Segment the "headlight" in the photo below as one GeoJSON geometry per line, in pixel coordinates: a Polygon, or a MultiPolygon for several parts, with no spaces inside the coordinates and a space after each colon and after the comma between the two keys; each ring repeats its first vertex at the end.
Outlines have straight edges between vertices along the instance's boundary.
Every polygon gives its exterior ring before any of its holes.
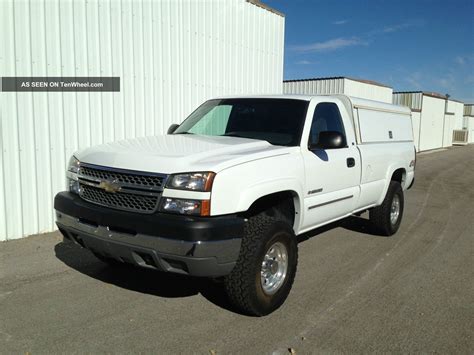
{"type": "Polygon", "coordinates": [[[161,211],[165,212],[189,215],[206,216],[210,215],[210,200],[194,200],[188,199],[170,198],[166,198],[162,198],[161,207],[161,211]]]}
{"type": "Polygon", "coordinates": [[[68,172],[71,172],[77,174],[80,166],[80,162],[76,157],[72,156],[69,161],[68,164],[68,172]]]}
{"type": "Polygon", "coordinates": [[[76,158],[73,155],[69,160],[66,174],[67,180],[67,187],[69,191],[74,193],[79,194],[80,190],[80,186],[79,184],[77,175],[80,167],[80,161],[76,158]]]}
{"type": "Polygon", "coordinates": [[[213,180],[216,173],[210,172],[196,172],[194,173],[187,173],[171,175],[167,183],[166,187],[173,189],[190,190],[194,191],[207,192],[211,191],[213,180]]]}

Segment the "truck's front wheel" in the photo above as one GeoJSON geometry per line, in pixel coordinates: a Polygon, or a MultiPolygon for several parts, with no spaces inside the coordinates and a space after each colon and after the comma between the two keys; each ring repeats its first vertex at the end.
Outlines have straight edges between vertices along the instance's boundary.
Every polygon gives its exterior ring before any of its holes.
{"type": "Polygon", "coordinates": [[[296,271],[297,263],[297,245],[296,238],[292,229],[287,223],[277,220],[264,214],[260,214],[249,219],[246,226],[238,261],[231,274],[225,278],[225,288],[231,302],[243,312],[250,315],[261,316],[268,314],[280,307],[286,299],[292,286],[296,271]]]}

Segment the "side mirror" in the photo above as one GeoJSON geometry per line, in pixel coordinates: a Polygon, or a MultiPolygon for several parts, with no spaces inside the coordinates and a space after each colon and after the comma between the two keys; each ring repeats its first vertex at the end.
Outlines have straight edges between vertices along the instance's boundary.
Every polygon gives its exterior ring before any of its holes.
{"type": "Polygon", "coordinates": [[[319,141],[317,144],[313,143],[310,143],[309,148],[310,150],[323,149],[323,150],[328,149],[337,149],[346,147],[346,140],[343,134],[339,132],[333,131],[324,131],[319,133],[319,141]]]}
{"type": "Polygon", "coordinates": [[[173,134],[174,132],[179,126],[178,124],[171,124],[169,128],[168,129],[167,134],[173,134]]]}

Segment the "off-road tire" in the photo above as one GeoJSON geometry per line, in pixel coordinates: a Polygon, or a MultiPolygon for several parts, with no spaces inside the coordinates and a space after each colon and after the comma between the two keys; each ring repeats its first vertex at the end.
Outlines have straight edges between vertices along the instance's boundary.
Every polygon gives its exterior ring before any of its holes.
{"type": "Polygon", "coordinates": [[[247,221],[245,228],[238,260],[231,274],[224,278],[224,287],[230,301],[242,313],[254,316],[261,316],[269,314],[281,306],[288,296],[293,283],[297,267],[298,250],[296,238],[292,229],[289,224],[269,216],[264,213],[260,213],[247,221]],[[278,290],[273,295],[267,295],[263,290],[260,278],[262,262],[266,252],[275,242],[281,242],[286,247],[288,254],[288,267],[285,279],[278,290]]]}
{"type": "Polygon", "coordinates": [[[396,233],[400,226],[402,220],[404,207],[404,196],[402,188],[399,182],[395,181],[391,181],[386,195],[382,204],[370,210],[369,216],[371,222],[378,233],[384,236],[390,236],[396,233]],[[398,196],[400,205],[399,210],[398,220],[394,223],[391,222],[391,213],[392,203],[394,196],[398,196]]]}

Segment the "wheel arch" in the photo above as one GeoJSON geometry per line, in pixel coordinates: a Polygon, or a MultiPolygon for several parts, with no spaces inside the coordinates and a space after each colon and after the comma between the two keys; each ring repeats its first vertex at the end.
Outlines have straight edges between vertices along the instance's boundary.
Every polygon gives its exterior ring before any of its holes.
{"type": "Polygon", "coordinates": [[[246,208],[241,208],[242,212],[240,214],[246,217],[249,217],[265,211],[273,211],[269,213],[274,213],[278,214],[278,217],[284,217],[293,229],[296,235],[299,228],[301,220],[301,215],[302,201],[298,192],[292,189],[287,189],[264,193],[257,195],[252,199],[247,199],[243,205],[246,208]]]}
{"type": "Polygon", "coordinates": [[[394,165],[389,169],[387,174],[384,188],[382,196],[380,196],[379,200],[376,205],[381,205],[386,195],[391,181],[395,181],[399,182],[402,188],[402,190],[406,190],[406,183],[407,171],[405,167],[401,167],[400,165],[394,165]]]}

